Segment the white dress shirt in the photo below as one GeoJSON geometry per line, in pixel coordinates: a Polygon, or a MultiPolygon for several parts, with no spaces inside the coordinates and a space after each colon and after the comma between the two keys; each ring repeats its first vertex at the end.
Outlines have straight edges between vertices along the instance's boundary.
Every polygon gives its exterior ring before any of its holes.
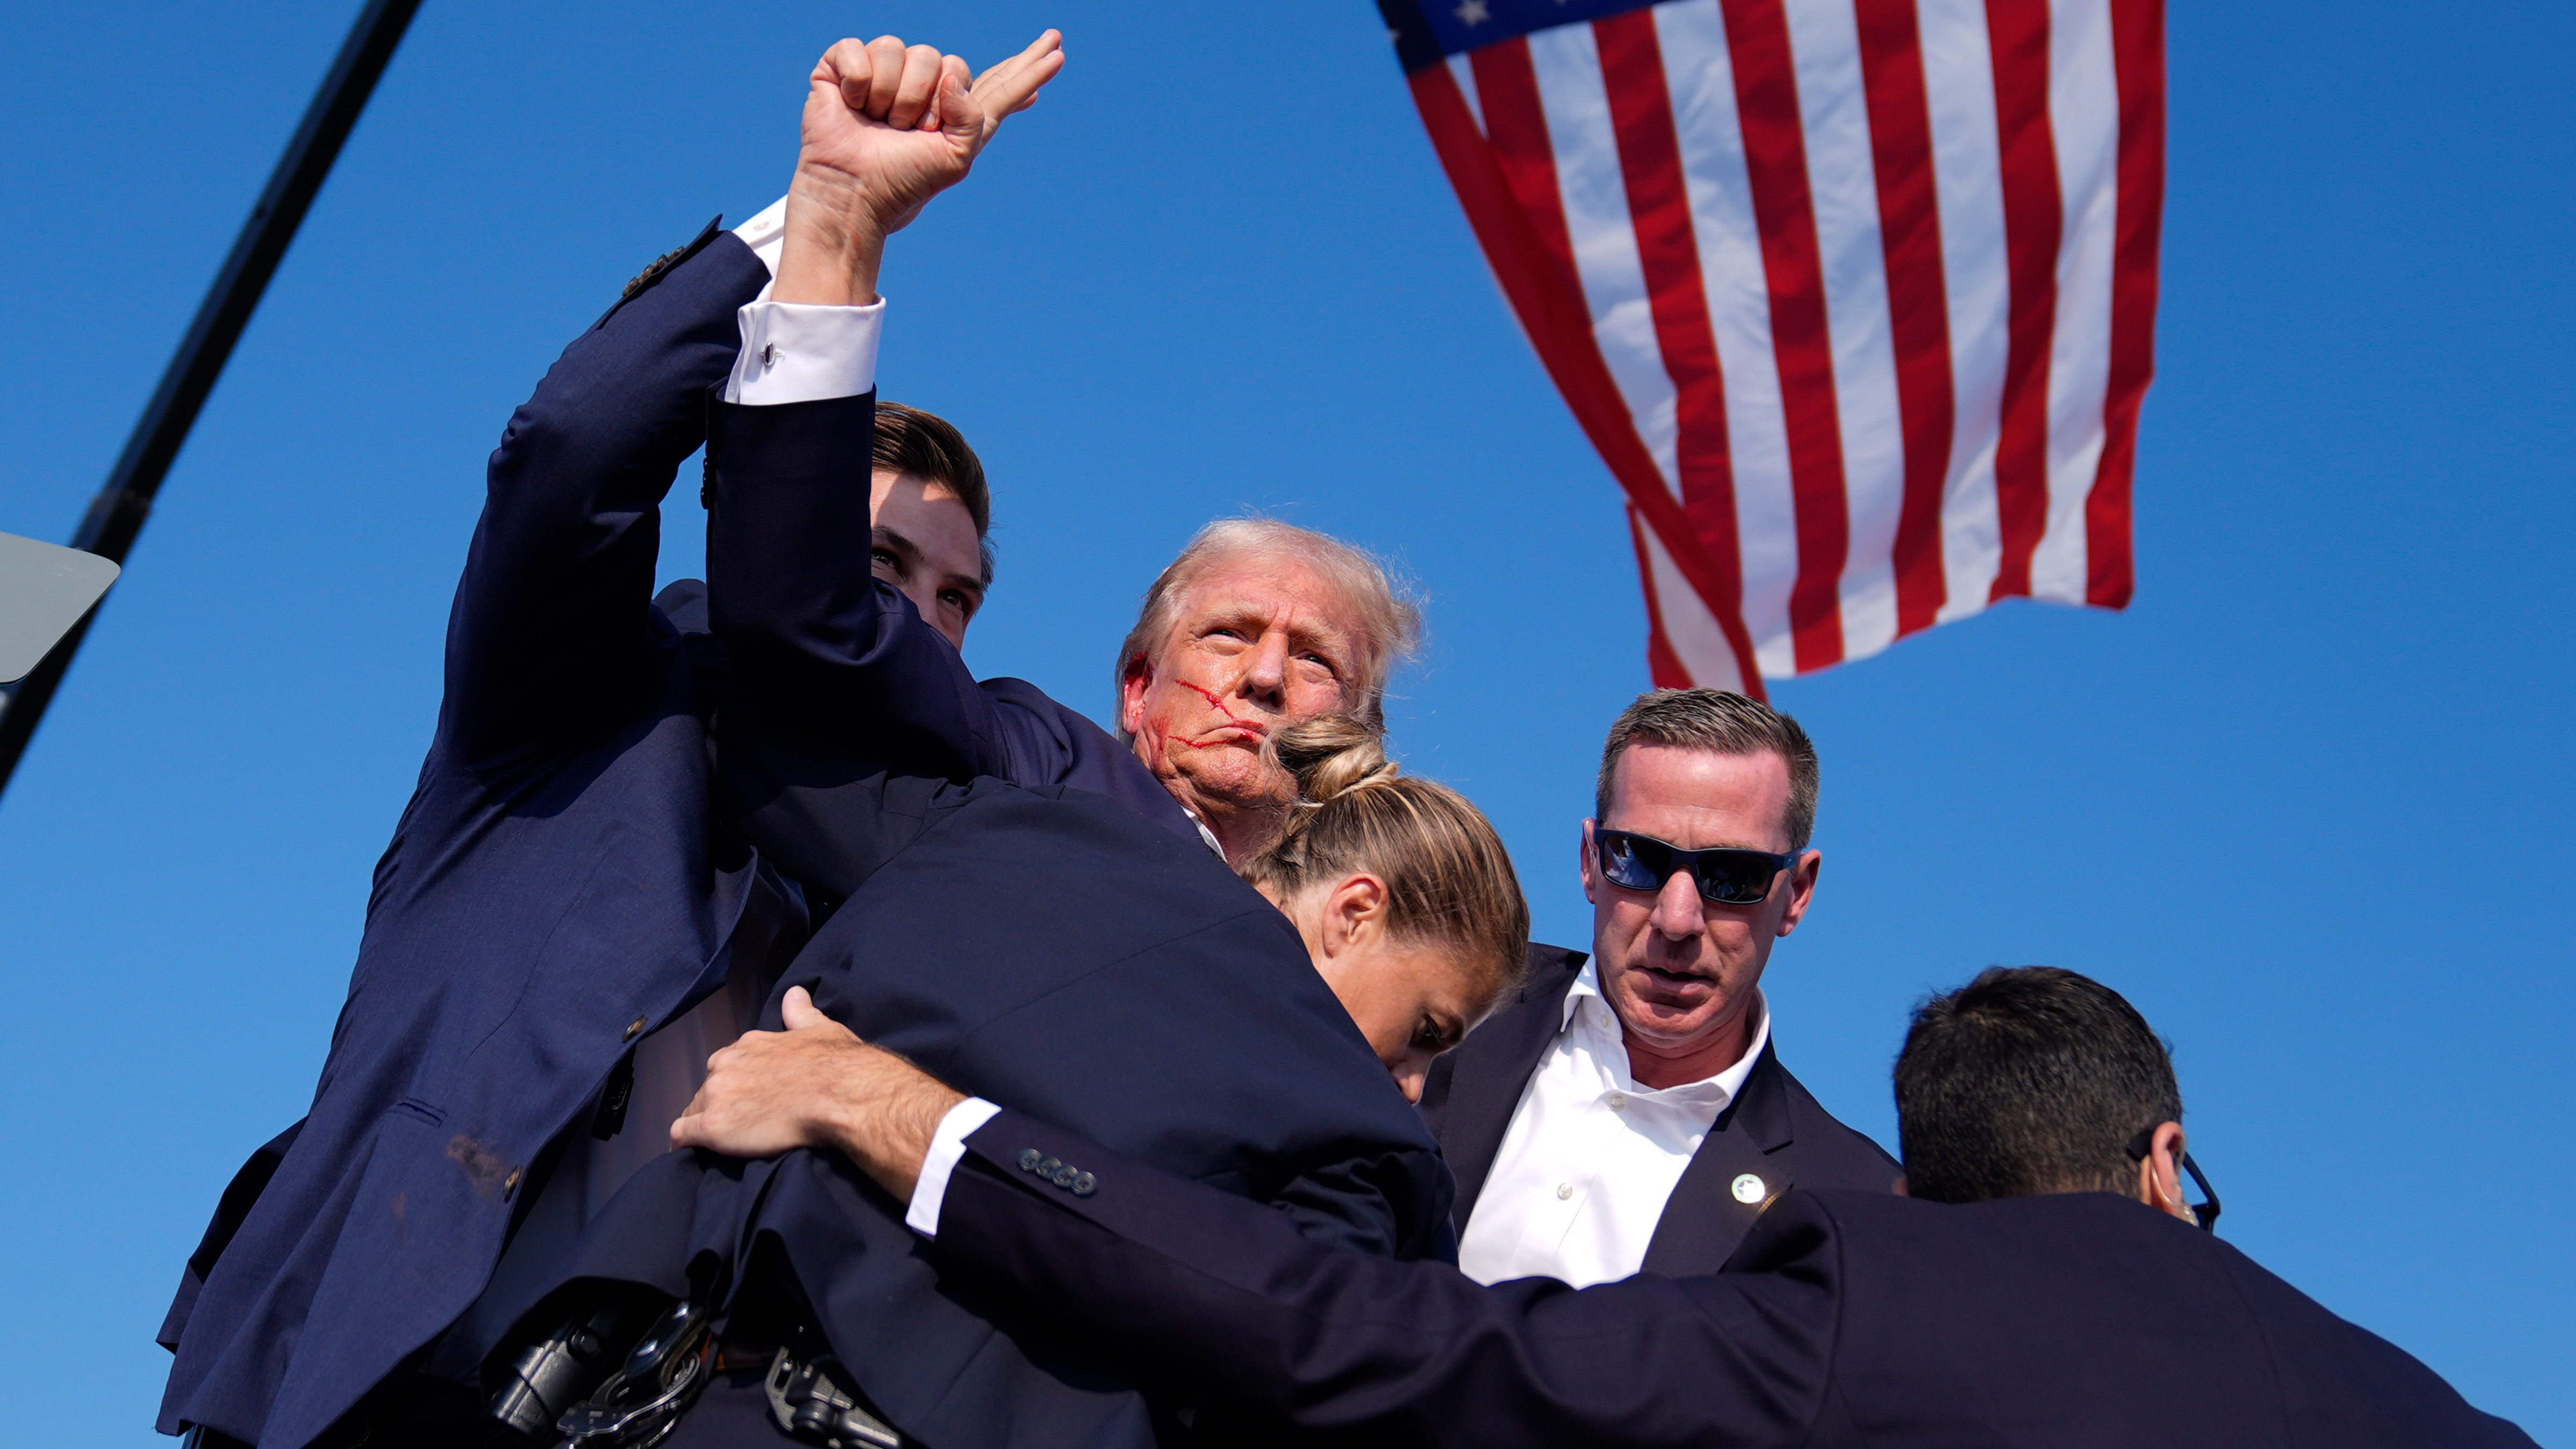
{"type": "Polygon", "coordinates": [[[1768,1006],[1756,990],[1747,1050],[1735,1064],[1705,1080],[1659,1089],[1641,1088],[1632,1077],[1621,1028],[1588,963],[1566,995],[1561,1032],[1531,1075],[1460,1240],[1460,1267],[1484,1284],[1542,1275],[1581,1287],[1638,1273],[1667,1200],[1716,1118],[1739,1091],[1769,1041],[1768,1006]]]}

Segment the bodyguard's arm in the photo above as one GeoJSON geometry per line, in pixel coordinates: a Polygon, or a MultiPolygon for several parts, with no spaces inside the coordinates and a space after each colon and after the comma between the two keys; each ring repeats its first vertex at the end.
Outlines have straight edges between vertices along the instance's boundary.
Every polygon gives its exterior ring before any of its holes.
{"type": "Polygon", "coordinates": [[[968,1135],[937,1209],[934,1255],[943,1269],[990,1283],[1049,1310],[1138,1366],[1319,1430],[1362,1428],[1407,1443],[1468,1446],[1631,1445],[1786,1446],[1804,1442],[1819,1411],[1833,1348],[1835,1251],[1822,1215],[1806,1230],[1774,1228],[1767,1270],[1683,1281],[1642,1277],[1580,1290],[1539,1278],[1483,1288],[1444,1264],[1395,1262],[1313,1242],[1268,1208],[1169,1176],[1021,1115],[1001,1111],[968,1135]]]}
{"type": "Polygon", "coordinates": [[[1686,1280],[1639,1277],[1581,1290],[1540,1278],[1483,1288],[1444,1264],[1394,1261],[1315,1241],[1270,1207],[1164,1173],[1069,1132],[962,1095],[891,1053],[850,1041],[835,1046],[835,1104],[814,1126],[885,1190],[910,1204],[906,1222],[931,1238],[939,1267],[1038,1305],[1147,1375],[1249,1404],[1312,1430],[1363,1428],[1402,1443],[1472,1446],[1635,1445],[1788,1446],[1805,1442],[1823,1399],[1833,1348],[1840,1251],[1823,1208],[1801,1194],[1775,1205],[1759,1251],[1722,1275],[1686,1280]]]}
{"type": "MultiPolygon", "coordinates": [[[[709,454],[713,487],[709,550],[711,621],[732,659],[740,693],[778,725],[829,740],[860,738],[912,766],[963,776],[1001,772],[1004,764],[992,708],[947,640],[923,624],[902,594],[873,576],[870,499],[875,399],[811,396],[780,406],[752,406],[749,397],[716,405],[709,454]]],[[[886,236],[908,222],[938,192],[962,178],[1004,117],[1025,106],[1062,61],[1051,33],[969,86],[963,61],[886,37],[866,46],[844,40],[819,61],[808,90],[798,167],[786,205],[775,301],[818,312],[881,306],[875,289],[886,236]]]]}
{"type": "Polygon", "coordinates": [[[767,270],[737,238],[713,232],[713,223],[688,254],[619,305],[563,353],[529,400],[516,411],[488,464],[486,500],[450,617],[441,734],[467,760],[492,760],[533,743],[586,729],[602,714],[627,703],[656,656],[650,606],[663,500],[681,463],[702,443],[708,392],[726,377],[737,348],[736,311],[767,282],[767,270]]]}

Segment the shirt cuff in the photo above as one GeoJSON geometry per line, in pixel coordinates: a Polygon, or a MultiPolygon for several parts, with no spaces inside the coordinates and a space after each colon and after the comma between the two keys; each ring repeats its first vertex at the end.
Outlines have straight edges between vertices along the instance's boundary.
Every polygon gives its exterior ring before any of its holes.
{"type": "Polygon", "coordinates": [[[834,306],[757,300],[742,307],[737,315],[742,345],[724,391],[724,401],[757,407],[860,396],[872,390],[886,301],[881,299],[865,306],[834,306]]]}
{"type": "Polygon", "coordinates": [[[954,1105],[940,1120],[926,1154],[904,1219],[908,1227],[925,1238],[936,1239],[939,1216],[949,1179],[965,1153],[966,1140],[1001,1110],[992,1102],[970,1097],[954,1105]]]}
{"type": "Polygon", "coordinates": [[[788,198],[782,197],[733,230],[754,253],[774,279],[783,245],[784,221],[788,198]]]}

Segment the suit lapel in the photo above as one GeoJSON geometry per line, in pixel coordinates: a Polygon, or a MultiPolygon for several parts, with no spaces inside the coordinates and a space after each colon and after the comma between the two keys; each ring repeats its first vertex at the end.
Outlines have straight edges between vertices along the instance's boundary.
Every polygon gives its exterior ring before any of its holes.
{"type": "Polygon", "coordinates": [[[1535,1066],[1562,1028],[1563,1002],[1586,957],[1584,953],[1536,947],[1557,953],[1550,959],[1534,959],[1531,980],[1513,1004],[1484,1023],[1452,1055],[1455,1063],[1441,1118],[1432,1125],[1458,1186],[1452,1220],[1463,1230],[1535,1066]]]}
{"type": "Polygon", "coordinates": [[[1785,1159],[1776,1155],[1793,1140],[1785,1075],[1767,1042],[1740,1094],[1717,1119],[1668,1199],[1642,1262],[1642,1271],[1670,1277],[1713,1273],[1729,1257],[1764,1206],[1794,1185],[1785,1159]],[[1749,1174],[1754,1180],[1739,1193],[1737,1183],[1749,1174]]]}

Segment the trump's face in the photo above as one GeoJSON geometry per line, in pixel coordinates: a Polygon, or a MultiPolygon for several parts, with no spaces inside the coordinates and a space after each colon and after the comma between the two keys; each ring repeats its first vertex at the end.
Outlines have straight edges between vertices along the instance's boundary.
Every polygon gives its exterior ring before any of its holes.
{"type": "Polygon", "coordinates": [[[1750,1005],[1773,943],[1793,930],[1809,904],[1820,864],[1818,852],[1804,851],[1794,867],[1773,877],[1763,900],[1739,905],[1705,900],[1688,870],[1677,870],[1653,890],[1626,889],[1602,877],[1593,839],[1598,826],[1646,835],[1683,849],[1737,846],[1781,855],[1791,849],[1784,826],[1791,785],[1786,761],[1775,751],[1743,756],[1639,742],[1623,752],[1615,776],[1609,820],[1583,823],[1581,872],[1585,891],[1595,910],[1594,952],[1601,988],[1621,1022],[1640,1083],[1665,1086],[1704,1078],[1733,1064],[1745,1046],[1750,1005]],[[1669,1081],[1648,1080],[1658,1064],[1669,1081]]]}
{"type": "Polygon", "coordinates": [[[1292,557],[1262,554],[1222,560],[1187,586],[1171,628],[1150,654],[1128,661],[1121,676],[1121,726],[1133,737],[1136,753],[1182,804],[1209,818],[1284,806],[1294,798],[1294,783],[1263,750],[1270,733],[1289,723],[1357,706],[1359,624],[1333,581],[1292,557]]]}

